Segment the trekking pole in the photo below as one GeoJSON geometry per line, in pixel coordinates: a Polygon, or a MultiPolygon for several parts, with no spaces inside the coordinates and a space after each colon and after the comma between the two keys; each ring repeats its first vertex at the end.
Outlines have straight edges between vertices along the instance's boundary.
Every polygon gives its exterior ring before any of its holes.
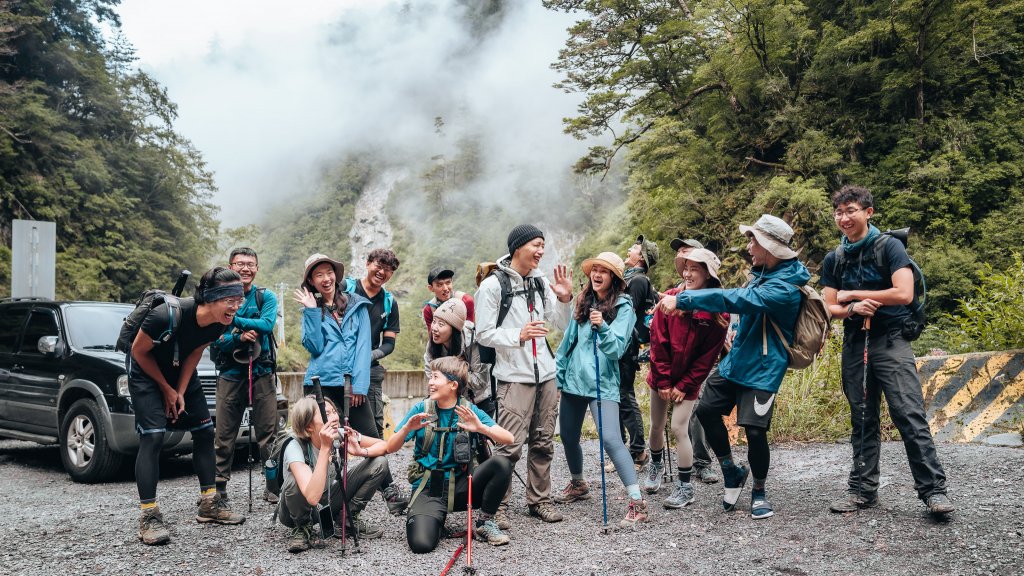
{"type": "MultiPolygon", "coordinates": [[[[349,418],[351,403],[351,376],[347,374],[344,377],[342,404],[342,410],[343,424],[347,429],[349,425],[349,418]]],[[[347,551],[347,536],[348,512],[347,499],[342,499],[342,516],[344,520],[341,533],[342,535],[341,552],[344,557],[347,551]]],[[[343,494],[347,495],[347,482],[348,452],[346,443],[345,449],[341,451],[339,456],[341,461],[342,471],[342,486],[343,494]]],[[[353,522],[353,530],[357,528],[353,522]]]]}
{"type": "Polygon", "coordinates": [[[253,347],[250,343],[248,357],[248,405],[247,409],[249,417],[248,428],[248,457],[247,461],[248,475],[248,511],[252,513],[252,470],[253,456],[252,452],[253,436],[253,416],[252,412],[253,402],[253,347]]]}
{"type": "MultiPolygon", "coordinates": [[[[539,386],[540,382],[539,377],[539,370],[537,352],[537,347],[536,338],[531,338],[533,362],[533,366],[535,378],[535,385],[539,386]]],[[[529,304],[530,321],[533,322],[534,318],[533,314],[534,312],[534,305],[532,292],[529,292],[530,294],[528,305],[529,304]]]]}
{"type": "Polygon", "coordinates": [[[865,334],[863,357],[862,391],[861,412],[861,432],[859,456],[856,463],[858,470],[858,497],[863,499],[863,490],[864,470],[866,467],[866,462],[864,458],[864,446],[866,421],[867,383],[868,361],[871,317],[865,317],[862,328],[865,334]]]}
{"type": "Polygon", "coordinates": [[[604,453],[603,442],[603,427],[602,408],[600,386],[600,368],[599,364],[597,334],[595,329],[594,331],[593,345],[595,364],[595,380],[597,392],[598,422],[599,447],[602,494],[602,533],[608,534],[610,531],[607,518],[607,508],[606,485],[604,453]]]}
{"type": "Polygon", "coordinates": [[[473,508],[472,493],[472,487],[473,481],[472,470],[470,470],[468,476],[468,485],[467,508],[468,518],[467,522],[466,545],[466,565],[463,573],[472,575],[476,573],[472,560],[472,543],[474,534],[473,529],[472,512],[473,508]]]}
{"type": "MultiPolygon", "coordinates": [[[[312,375],[311,380],[314,394],[323,422],[327,423],[326,405],[319,377],[312,375]]],[[[342,476],[342,471],[340,463],[341,458],[339,451],[341,444],[340,439],[335,439],[333,446],[335,454],[333,461],[336,475],[342,476]]],[[[347,510],[344,506],[348,501],[347,492],[343,483],[340,487],[343,506],[343,511],[347,510]]],[[[325,487],[328,493],[328,501],[330,501],[330,478],[328,478],[325,487]]],[[[344,534],[345,527],[349,518],[346,516],[342,516],[342,529],[344,534]]],[[[358,535],[353,533],[354,547],[358,549],[358,535]]],[[[342,553],[344,556],[346,550],[344,546],[345,542],[343,539],[342,553]]],[[[346,439],[345,453],[347,453],[347,441],[346,439]]]]}
{"type": "MultiPolygon", "coordinates": [[[[665,439],[665,460],[666,464],[663,473],[663,480],[670,483],[673,481],[673,474],[675,473],[672,467],[672,451],[670,441],[670,425],[667,420],[664,431],[665,439]]],[[[670,414],[669,422],[671,418],[671,412],[670,414]]]]}
{"type": "Polygon", "coordinates": [[[465,543],[460,543],[456,550],[440,574],[440,576],[446,576],[451,567],[452,567],[465,547],[465,543]]]}

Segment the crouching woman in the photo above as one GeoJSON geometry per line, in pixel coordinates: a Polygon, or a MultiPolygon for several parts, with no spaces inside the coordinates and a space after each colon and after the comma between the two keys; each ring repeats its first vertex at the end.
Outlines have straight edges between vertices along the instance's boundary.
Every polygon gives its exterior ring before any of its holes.
{"type": "Polygon", "coordinates": [[[441,357],[430,362],[429,397],[412,407],[393,436],[368,446],[368,454],[375,456],[397,451],[406,441],[415,440],[414,456],[415,464],[409,472],[413,493],[409,506],[406,528],[408,545],[413,553],[427,553],[435,550],[442,536],[447,513],[467,510],[470,474],[472,478],[472,508],[481,510],[474,517],[474,536],[495,546],[508,543],[509,537],[500,530],[493,518],[510,483],[513,466],[508,458],[494,454],[476,466],[478,449],[485,436],[498,444],[508,444],[514,440],[512,433],[497,425],[483,410],[463,399],[469,377],[467,363],[458,357],[441,357]],[[472,457],[467,457],[466,440],[472,457]]]}
{"type": "MultiPolygon", "coordinates": [[[[328,421],[324,423],[314,397],[308,396],[299,400],[291,410],[290,419],[295,440],[285,447],[282,458],[284,474],[278,513],[282,524],[293,529],[287,550],[294,553],[309,549],[316,541],[315,533],[318,520],[317,505],[329,505],[339,538],[343,499],[342,486],[332,462],[334,452],[333,441],[340,438],[338,413],[331,399],[325,399],[328,421]]],[[[389,473],[387,461],[384,457],[367,457],[367,451],[360,443],[369,443],[367,438],[360,438],[357,432],[349,430],[348,453],[353,456],[361,456],[365,459],[348,467],[346,508],[350,517],[354,519],[359,538],[367,539],[378,538],[384,533],[381,528],[370,525],[357,518],[389,473]]],[[[347,530],[350,534],[353,530],[351,522],[347,530]]]]}

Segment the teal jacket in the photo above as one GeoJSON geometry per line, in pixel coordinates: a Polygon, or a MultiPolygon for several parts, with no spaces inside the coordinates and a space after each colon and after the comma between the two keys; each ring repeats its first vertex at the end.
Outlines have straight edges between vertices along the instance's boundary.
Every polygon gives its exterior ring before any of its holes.
{"type": "MultiPolygon", "coordinates": [[[[589,398],[597,398],[594,343],[595,333],[589,320],[580,324],[575,321],[570,321],[555,356],[557,387],[561,390],[572,394],[589,398]]],[[[620,385],[619,360],[625,353],[636,318],[631,299],[626,295],[620,295],[616,303],[617,316],[611,323],[603,322],[596,332],[598,347],[597,359],[600,369],[600,391],[602,400],[618,402],[620,385]]]]}
{"type": "Polygon", "coordinates": [[[696,309],[711,312],[727,312],[740,315],[739,326],[731,350],[718,366],[720,375],[730,381],[746,387],[775,393],[780,387],[788,366],[788,353],[770,324],[762,328],[766,314],[778,325],[788,342],[792,343],[797,315],[802,297],[798,287],[807,283],[811,276],[807,269],[797,258],[781,262],[772,269],[754,269],[752,279],[744,288],[683,291],[676,296],[677,307],[686,310],[696,309]],[[763,354],[765,338],[767,342],[767,354],[763,354]]]}
{"type": "Polygon", "coordinates": [[[302,343],[311,356],[304,379],[304,385],[311,385],[311,376],[319,376],[322,386],[344,386],[344,374],[352,375],[352,393],[364,395],[368,392],[371,348],[369,309],[369,301],[356,294],[348,294],[349,301],[340,325],[321,308],[303,307],[302,334],[302,343]]]}
{"type": "MultiPolygon", "coordinates": [[[[260,288],[254,284],[245,295],[243,304],[237,311],[231,324],[221,336],[211,344],[221,355],[230,355],[241,343],[239,331],[255,330],[259,333],[261,353],[260,358],[253,365],[253,377],[257,378],[272,372],[270,362],[270,337],[277,318],[278,304],[276,295],[270,289],[264,289],[262,311],[257,307],[256,294],[260,288]]],[[[219,376],[227,380],[240,381],[248,376],[248,367],[240,364],[236,364],[220,372],[219,376]]]]}

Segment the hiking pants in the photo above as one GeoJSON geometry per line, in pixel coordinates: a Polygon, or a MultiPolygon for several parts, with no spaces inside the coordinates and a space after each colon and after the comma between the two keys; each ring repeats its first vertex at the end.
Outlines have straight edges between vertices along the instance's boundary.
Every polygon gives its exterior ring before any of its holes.
{"type": "MultiPolygon", "coordinates": [[[[498,425],[512,433],[514,437],[512,444],[495,446],[495,453],[509,459],[514,467],[520,458],[523,444],[528,445],[527,458],[526,500],[528,505],[535,505],[545,502],[551,503],[550,491],[551,487],[550,469],[554,451],[554,430],[558,407],[558,392],[555,380],[551,379],[538,384],[498,381],[498,425]]],[[[501,504],[506,507],[511,494],[510,485],[501,504]]]]}
{"type": "MultiPolygon", "coordinates": [[[[387,461],[383,456],[365,459],[353,466],[349,466],[347,482],[348,502],[347,506],[351,514],[355,515],[362,511],[379,488],[385,476],[389,474],[387,461]]],[[[315,507],[309,504],[296,483],[292,474],[286,473],[283,483],[278,508],[278,515],[282,524],[291,527],[319,522],[315,507]]],[[[325,490],[319,503],[323,505],[330,503],[333,517],[337,520],[342,509],[342,485],[336,476],[333,464],[329,467],[328,475],[331,479],[329,490],[325,490]]],[[[338,530],[340,535],[340,524],[338,530]]]]}
{"type": "Polygon", "coordinates": [[[864,390],[863,381],[865,336],[863,331],[849,327],[845,330],[842,354],[842,378],[844,391],[851,408],[851,443],[853,450],[854,464],[850,472],[848,483],[850,493],[874,494],[879,488],[880,420],[880,396],[884,394],[891,418],[902,438],[919,499],[925,500],[932,494],[946,494],[946,478],[938,457],[925,413],[921,386],[911,346],[898,331],[872,330],[870,334],[867,374],[867,403],[863,405],[864,390]],[[857,461],[863,461],[863,470],[858,470],[857,461]]]}
{"type": "Polygon", "coordinates": [[[370,385],[367,394],[367,403],[371,412],[376,431],[372,436],[378,438],[383,438],[384,422],[383,384],[387,371],[384,366],[378,364],[370,367],[370,385]]]}
{"type": "MultiPolygon", "coordinates": [[[[711,451],[706,439],[704,429],[697,415],[697,411],[700,396],[698,396],[698,401],[693,404],[693,411],[689,423],[689,434],[693,450],[693,466],[695,471],[711,466],[712,461],[710,453],[711,451]]],[[[700,395],[703,394],[704,387],[702,385],[700,395]]]]}
{"type": "MultiPolygon", "coordinates": [[[[583,473],[584,458],[580,440],[583,423],[588,406],[595,424],[599,423],[598,412],[598,401],[594,398],[589,398],[569,393],[563,391],[560,403],[559,423],[561,440],[565,449],[565,455],[570,473],[575,477],[583,473]]],[[[616,402],[602,399],[600,403],[601,416],[600,420],[605,452],[614,463],[620,479],[626,487],[638,485],[636,470],[631,457],[619,435],[619,408],[616,402]]]]}
{"type": "Polygon", "coordinates": [[[627,432],[628,434],[628,447],[630,455],[635,460],[644,453],[646,446],[644,434],[644,424],[635,393],[635,378],[638,366],[634,359],[635,351],[631,354],[629,349],[626,354],[619,360],[620,382],[619,416],[621,437],[623,443],[627,443],[627,432]]]}
{"type": "Polygon", "coordinates": [[[692,407],[698,402],[694,400],[685,400],[679,403],[663,400],[658,396],[657,391],[652,390],[651,399],[651,438],[650,443],[652,452],[666,448],[664,432],[670,404],[672,408],[671,429],[676,441],[676,465],[680,468],[689,468],[693,466],[694,458],[694,452],[689,432],[692,428],[691,420],[696,419],[693,415],[695,411],[692,407]]]}
{"type": "MultiPolygon", "coordinates": [[[[236,381],[221,378],[217,379],[215,417],[216,427],[215,447],[216,461],[216,482],[226,482],[230,480],[236,440],[244,412],[249,403],[249,384],[247,376],[244,380],[236,381]]],[[[265,462],[270,456],[270,443],[277,430],[277,407],[275,379],[271,372],[253,380],[249,441],[256,440],[258,447],[256,462],[265,462]]]]}
{"type": "MultiPolygon", "coordinates": [[[[436,548],[442,536],[447,515],[448,489],[446,481],[441,496],[429,496],[430,487],[425,488],[414,500],[408,510],[406,528],[408,546],[413,553],[429,553],[436,548]]],[[[490,516],[494,515],[510,485],[513,467],[512,462],[506,457],[494,455],[473,470],[473,496],[472,507],[490,516]]],[[[457,478],[452,511],[463,511],[467,510],[468,492],[468,477],[457,478]]]]}

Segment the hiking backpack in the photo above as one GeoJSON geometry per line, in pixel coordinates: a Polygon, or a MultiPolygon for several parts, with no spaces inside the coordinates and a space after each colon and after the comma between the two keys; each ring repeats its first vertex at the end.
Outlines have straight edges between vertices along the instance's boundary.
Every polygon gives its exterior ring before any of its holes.
{"type": "MultiPolygon", "coordinates": [[[[392,293],[386,289],[382,288],[384,292],[384,307],[383,318],[384,322],[381,328],[381,332],[386,331],[387,330],[394,299],[392,293]]],[[[344,291],[347,293],[355,293],[357,279],[349,277],[346,277],[344,281],[345,285],[344,291]]]]}
{"type": "Polygon", "coordinates": [[[143,323],[153,309],[162,304],[167,303],[169,322],[167,329],[152,341],[155,347],[172,340],[174,341],[173,366],[177,368],[180,364],[178,343],[175,337],[175,330],[180,324],[182,313],[183,303],[192,302],[191,298],[183,299],[159,289],[149,289],[144,291],[140,297],[135,303],[135,307],[123,321],[115,346],[115,350],[130,354],[133,343],[143,323]]]}
{"type": "Polygon", "coordinates": [[[648,283],[648,290],[643,301],[638,303],[634,303],[634,312],[641,321],[639,327],[634,325],[631,335],[632,341],[627,349],[633,348],[636,354],[633,359],[638,363],[650,363],[650,326],[653,319],[654,309],[657,304],[657,294],[646,274],[636,274],[626,284],[626,290],[628,294],[630,283],[642,276],[648,283]]]}
{"type": "Polygon", "coordinates": [[[823,297],[813,288],[808,285],[797,286],[802,296],[794,328],[793,344],[789,345],[779,326],[765,313],[762,325],[763,346],[761,355],[767,355],[767,323],[771,324],[787,352],[789,362],[788,367],[794,369],[802,369],[811,365],[816,357],[823,349],[829,333],[831,317],[823,297]]]}
{"type": "MultiPolygon", "coordinates": [[[[211,345],[209,349],[210,358],[218,372],[232,368],[237,364],[230,353],[222,355],[219,349],[215,346],[211,345]]],[[[268,354],[268,361],[272,371],[276,372],[276,347],[277,347],[275,335],[272,329],[268,335],[270,347],[268,354]]],[[[257,308],[257,313],[261,314],[264,301],[264,292],[266,288],[257,288],[255,296],[257,308]]]]}
{"type": "MultiPolygon", "coordinates": [[[[925,305],[927,298],[927,291],[925,279],[921,267],[908,255],[914,281],[914,296],[912,302],[907,306],[911,312],[911,318],[903,324],[903,336],[910,341],[916,340],[924,329],[927,323],[925,312],[925,305]]],[[[884,232],[874,241],[873,247],[875,264],[883,279],[891,279],[892,272],[887,261],[884,248],[889,241],[896,239],[907,249],[910,227],[893,230],[889,229],[884,232]]],[[[844,269],[846,262],[845,252],[841,246],[834,249],[835,263],[833,274],[838,282],[842,281],[844,269]]]]}
{"type": "MultiPolygon", "coordinates": [[[[477,267],[486,271],[480,281],[494,275],[499,281],[501,295],[495,327],[500,327],[507,316],[515,296],[528,293],[529,292],[544,295],[544,284],[539,276],[527,277],[526,281],[529,288],[513,291],[510,278],[507,273],[491,263],[482,263],[477,267]]],[[[496,360],[496,353],[493,347],[478,344],[481,362],[493,365],[496,360]]]]}
{"type": "MultiPolygon", "coordinates": [[[[437,427],[435,422],[423,428],[424,433],[421,442],[414,444],[414,454],[407,471],[408,479],[411,485],[419,478],[419,485],[410,497],[409,506],[412,506],[413,502],[425,488],[433,471],[422,466],[417,460],[430,452],[436,433],[442,433],[439,452],[437,460],[440,464],[443,460],[446,443],[446,434],[457,433],[461,430],[456,423],[449,427],[437,427]]],[[[490,452],[486,442],[481,442],[476,433],[469,433],[471,448],[471,461],[467,466],[471,470],[490,456],[490,452]]],[[[457,466],[448,471],[448,490],[447,509],[450,514],[454,508],[454,503],[457,466]]],[[[424,401],[424,413],[434,417],[437,413],[436,402],[427,397],[424,401]]],[[[459,397],[455,406],[469,406],[463,397],[459,397]]]]}

